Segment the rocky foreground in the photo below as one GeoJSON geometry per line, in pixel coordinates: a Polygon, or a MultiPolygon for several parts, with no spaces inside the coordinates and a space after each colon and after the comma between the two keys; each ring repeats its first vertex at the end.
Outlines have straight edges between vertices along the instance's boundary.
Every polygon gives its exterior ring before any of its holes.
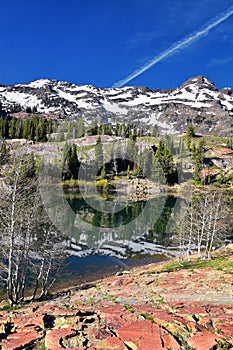
{"type": "Polygon", "coordinates": [[[80,287],[73,287],[58,294],[48,301],[26,305],[16,310],[0,311],[0,348],[5,350],[34,349],[46,350],[77,349],[130,350],[195,349],[200,350],[233,349],[233,276],[232,272],[233,262],[232,252],[233,248],[230,247],[220,254],[228,257],[221,263],[217,260],[203,266],[194,265],[186,269],[173,268],[169,267],[167,262],[145,266],[128,271],[124,271],[113,277],[109,277],[91,284],[80,287]]]}

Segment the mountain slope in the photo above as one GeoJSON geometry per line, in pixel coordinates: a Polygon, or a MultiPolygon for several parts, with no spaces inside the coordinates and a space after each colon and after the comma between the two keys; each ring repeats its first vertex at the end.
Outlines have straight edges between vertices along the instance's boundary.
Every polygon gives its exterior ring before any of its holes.
{"type": "Polygon", "coordinates": [[[10,110],[11,106],[19,104],[24,111],[28,108],[36,108],[37,112],[45,114],[55,115],[59,118],[70,117],[75,118],[82,117],[88,125],[93,117],[114,122],[125,122],[140,123],[144,126],[157,125],[165,133],[170,133],[181,132],[185,130],[188,120],[192,120],[199,132],[207,133],[213,131],[223,133],[230,133],[233,127],[233,89],[229,88],[225,88],[219,91],[215,86],[213,82],[202,76],[198,76],[188,80],[178,88],[166,90],[152,90],[146,87],[99,88],[91,85],[76,85],[71,83],[46,79],[37,80],[26,84],[9,85],[9,86],[0,85],[0,103],[5,111],[10,110]]]}

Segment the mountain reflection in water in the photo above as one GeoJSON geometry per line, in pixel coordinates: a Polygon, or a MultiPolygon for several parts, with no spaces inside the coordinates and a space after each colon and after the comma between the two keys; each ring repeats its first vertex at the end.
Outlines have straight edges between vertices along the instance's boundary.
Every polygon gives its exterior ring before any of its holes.
{"type": "MultiPolygon", "coordinates": [[[[89,198],[88,201],[79,196],[71,196],[67,199],[71,208],[75,214],[74,222],[70,225],[71,229],[70,245],[69,254],[81,257],[92,255],[100,255],[113,256],[124,259],[137,258],[141,258],[147,256],[170,255],[175,248],[172,248],[172,232],[168,231],[172,218],[172,214],[180,198],[170,195],[162,195],[146,200],[130,201],[126,201],[122,209],[116,212],[104,211],[104,207],[101,207],[103,201],[98,202],[95,198],[89,198]]],[[[107,199],[114,207],[114,198],[111,197],[107,199]]]]}

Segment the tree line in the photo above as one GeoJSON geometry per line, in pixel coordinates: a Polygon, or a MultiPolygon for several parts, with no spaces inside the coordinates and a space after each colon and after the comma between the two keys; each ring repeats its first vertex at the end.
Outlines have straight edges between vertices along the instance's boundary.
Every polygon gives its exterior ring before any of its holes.
{"type": "MultiPolygon", "coordinates": [[[[142,129],[142,126],[138,127],[134,124],[126,123],[117,123],[114,125],[110,123],[98,122],[96,118],[93,118],[89,126],[86,126],[82,118],[77,118],[77,120],[72,120],[56,121],[51,119],[47,119],[38,115],[32,115],[25,119],[8,116],[0,116],[0,138],[11,139],[22,139],[22,138],[38,142],[44,142],[48,141],[48,136],[52,133],[57,133],[55,140],[59,142],[71,139],[79,138],[85,135],[89,136],[96,135],[103,135],[117,136],[125,138],[129,138],[130,134],[135,134],[137,136],[144,136],[146,130],[142,129]]],[[[149,134],[152,136],[158,136],[158,130],[157,126],[154,126],[149,134]]]]}
{"type": "MultiPolygon", "coordinates": [[[[166,183],[170,185],[176,183],[178,180],[177,168],[174,162],[173,156],[165,141],[159,141],[158,145],[151,148],[146,148],[141,152],[138,145],[136,142],[136,135],[130,134],[126,144],[112,144],[110,159],[105,160],[103,145],[99,136],[94,147],[95,159],[93,163],[85,165],[86,169],[85,170],[89,178],[88,174],[92,173],[97,177],[103,179],[111,175],[116,175],[120,173],[127,173],[128,177],[133,176],[137,176],[145,177],[159,183],[166,183]]],[[[62,171],[63,180],[78,179],[78,174],[80,163],[78,156],[77,146],[75,144],[69,145],[67,144],[64,150],[63,157],[63,173],[62,171]]]]}
{"type": "Polygon", "coordinates": [[[40,142],[44,142],[48,141],[47,135],[51,134],[55,128],[56,123],[52,120],[48,120],[44,118],[37,116],[33,116],[25,119],[18,118],[2,117],[0,119],[0,138],[11,139],[22,139],[22,138],[34,141],[40,142]]]}

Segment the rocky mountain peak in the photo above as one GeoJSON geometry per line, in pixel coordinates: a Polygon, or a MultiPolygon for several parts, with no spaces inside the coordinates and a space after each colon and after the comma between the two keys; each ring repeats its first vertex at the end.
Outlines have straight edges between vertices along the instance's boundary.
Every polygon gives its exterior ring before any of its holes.
{"type": "Polygon", "coordinates": [[[203,76],[196,76],[188,80],[178,88],[162,90],[153,90],[146,87],[128,86],[120,88],[98,88],[92,85],[78,85],[64,81],[41,79],[25,84],[7,85],[0,85],[0,103],[3,113],[14,113],[14,106],[17,105],[17,109],[23,111],[30,109],[44,115],[52,115],[58,118],[83,118],[87,126],[93,118],[108,120],[108,122],[128,122],[149,130],[152,125],[157,125],[161,132],[168,134],[182,132],[186,129],[187,123],[191,118],[198,132],[206,133],[210,132],[227,133],[232,132],[233,122],[233,89],[227,88],[218,91],[213,82],[203,76]]]}
{"type": "Polygon", "coordinates": [[[214,82],[211,81],[207,78],[203,76],[197,76],[189,79],[181,85],[181,89],[188,86],[195,86],[199,88],[200,89],[208,89],[212,91],[218,91],[218,90],[215,85],[214,82]]]}

